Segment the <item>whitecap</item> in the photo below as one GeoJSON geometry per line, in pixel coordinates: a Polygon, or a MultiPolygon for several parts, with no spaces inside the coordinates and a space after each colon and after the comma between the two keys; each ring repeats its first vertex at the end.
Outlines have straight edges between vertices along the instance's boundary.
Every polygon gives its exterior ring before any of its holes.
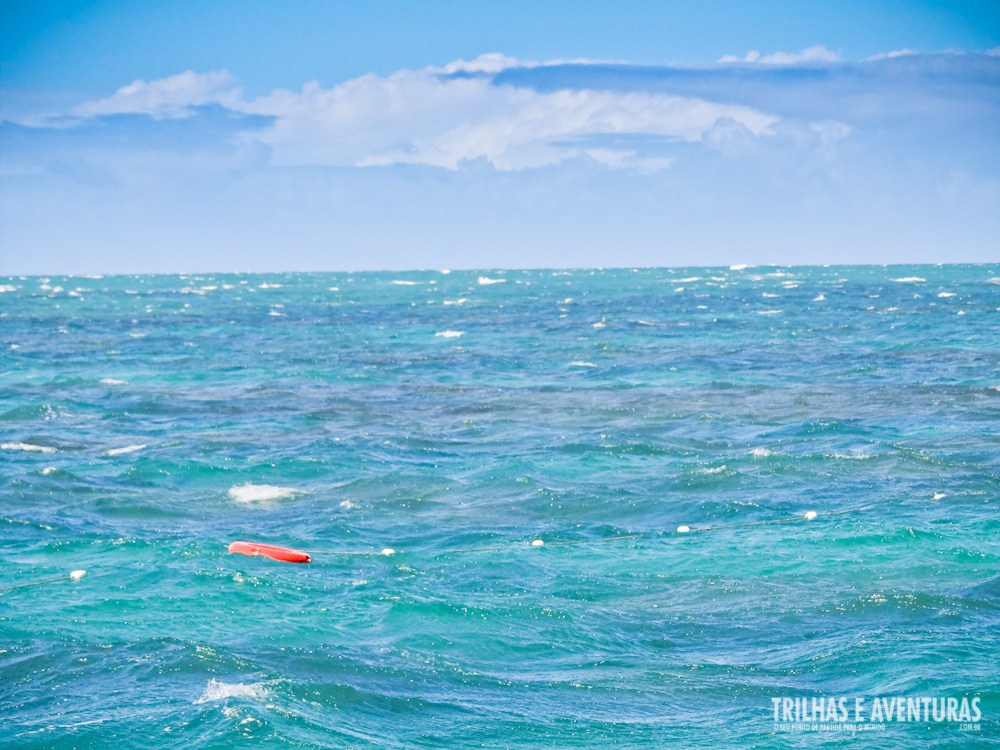
{"type": "Polygon", "coordinates": [[[240,683],[226,683],[212,678],[208,682],[202,694],[194,703],[199,704],[224,700],[230,698],[249,698],[262,701],[268,694],[268,689],[264,683],[254,683],[250,684],[240,683]]]}
{"type": "Polygon", "coordinates": [[[123,385],[127,384],[127,381],[113,378],[104,378],[100,380],[100,384],[111,385],[123,385]]]}
{"type": "Polygon", "coordinates": [[[41,472],[43,476],[48,476],[54,473],[58,470],[56,467],[50,466],[45,468],[41,472]]]}
{"type": "Polygon", "coordinates": [[[780,295],[768,292],[763,292],[761,297],[768,298],[776,298],[780,297],[780,295]]]}
{"type": "Polygon", "coordinates": [[[499,278],[493,278],[482,276],[478,277],[478,285],[488,285],[501,283],[505,283],[507,279],[499,278]]]}
{"type": "Polygon", "coordinates": [[[459,305],[467,303],[470,300],[467,298],[459,298],[452,300],[444,300],[443,304],[447,306],[454,305],[459,305]]]}
{"type": "Polygon", "coordinates": [[[283,287],[283,284],[275,283],[263,282],[256,288],[263,289],[270,289],[279,288],[283,287]]]}
{"type": "Polygon", "coordinates": [[[826,299],[825,294],[821,292],[811,301],[813,301],[817,302],[822,301],[826,301],[826,299]]]}
{"type": "Polygon", "coordinates": [[[355,509],[357,506],[352,500],[347,499],[340,502],[338,506],[342,509],[347,510],[355,509]]]}
{"type": "Polygon", "coordinates": [[[748,264],[735,264],[729,266],[729,270],[734,271],[740,271],[745,270],[749,267],[748,264]]]}
{"type": "Polygon", "coordinates": [[[991,285],[1000,285],[1000,277],[992,277],[988,279],[986,283],[990,284],[991,285]]]}
{"type": "Polygon", "coordinates": [[[727,470],[727,465],[722,465],[718,467],[706,468],[702,468],[698,470],[698,473],[705,474],[716,474],[721,473],[727,470]]]}
{"type": "Polygon", "coordinates": [[[702,280],[702,277],[695,276],[691,277],[687,277],[677,280],[676,283],[692,283],[697,282],[702,280]]]}
{"type": "Polygon", "coordinates": [[[392,280],[390,283],[394,285],[410,286],[414,286],[418,284],[418,282],[410,280],[392,280]]]}
{"type": "Polygon", "coordinates": [[[926,282],[925,278],[914,276],[908,277],[894,278],[890,280],[897,283],[921,283],[926,282]]]}
{"type": "Polygon", "coordinates": [[[8,285],[0,285],[0,293],[16,292],[18,288],[12,285],[8,285]]]}
{"type": "Polygon", "coordinates": [[[446,330],[435,333],[435,337],[450,338],[456,338],[461,337],[464,333],[463,331],[451,330],[446,330]]]}
{"type": "Polygon", "coordinates": [[[835,459],[848,460],[867,460],[875,457],[875,454],[861,453],[834,453],[833,456],[835,459]]]}
{"type": "Polygon", "coordinates": [[[769,457],[773,455],[773,451],[767,448],[759,448],[754,448],[749,452],[752,457],[757,458],[764,458],[769,457]]]}
{"type": "Polygon", "coordinates": [[[105,452],[107,456],[114,456],[126,454],[141,450],[147,447],[147,444],[137,444],[119,448],[111,449],[105,452]]]}
{"type": "Polygon", "coordinates": [[[950,298],[956,296],[956,294],[952,292],[941,292],[937,295],[939,299],[940,298],[950,298]]]}
{"type": "Polygon", "coordinates": [[[757,314],[765,316],[778,315],[783,313],[783,310],[777,309],[770,309],[766,310],[757,311],[757,314]]]}
{"type": "Polygon", "coordinates": [[[569,366],[575,367],[592,368],[596,368],[598,365],[592,362],[579,360],[569,362],[569,366]]]}
{"type": "Polygon", "coordinates": [[[262,484],[258,485],[247,483],[242,485],[235,485],[229,489],[228,496],[234,501],[245,504],[260,503],[266,503],[271,501],[290,498],[299,495],[301,491],[293,488],[262,484]]]}
{"type": "Polygon", "coordinates": [[[58,450],[53,447],[26,443],[22,442],[18,442],[16,443],[4,443],[0,445],[0,449],[7,450],[15,450],[31,452],[52,453],[56,452],[58,450]]]}

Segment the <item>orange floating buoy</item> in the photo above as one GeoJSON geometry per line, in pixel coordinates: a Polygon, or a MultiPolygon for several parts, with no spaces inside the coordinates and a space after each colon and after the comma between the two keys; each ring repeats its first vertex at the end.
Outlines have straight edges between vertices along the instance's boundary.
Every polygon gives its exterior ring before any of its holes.
{"type": "Polygon", "coordinates": [[[311,557],[308,553],[280,546],[248,542],[237,541],[230,544],[227,552],[255,556],[264,556],[279,561],[295,563],[311,563],[311,557]]]}

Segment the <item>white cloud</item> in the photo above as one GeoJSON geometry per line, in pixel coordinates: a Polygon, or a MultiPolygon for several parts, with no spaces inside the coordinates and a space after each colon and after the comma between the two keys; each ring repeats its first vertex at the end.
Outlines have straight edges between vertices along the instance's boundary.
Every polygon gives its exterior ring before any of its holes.
{"type": "Polygon", "coordinates": [[[211,104],[219,104],[230,107],[238,106],[242,93],[231,74],[224,70],[200,74],[189,70],[173,76],[148,82],[139,79],[121,88],[112,96],[84,103],[73,110],[73,114],[79,117],[91,117],[121,114],[146,114],[154,119],[179,119],[191,116],[193,107],[211,104]]]}
{"type": "Polygon", "coordinates": [[[600,64],[627,64],[627,61],[595,58],[568,58],[552,59],[543,63],[511,57],[495,52],[482,54],[470,61],[458,60],[449,63],[439,68],[433,67],[427,68],[427,72],[448,74],[461,73],[490,73],[494,74],[510,68],[534,68],[548,66],[571,64],[587,65],[600,64]]]}
{"type": "MultiPolygon", "coordinates": [[[[400,71],[387,77],[368,75],[325,89],[313,82],[298,92],[283,90],[244,104],[243,111],[275,117],[273,127],[254,135],[270,145],[278,163],[374,166],[408,163],[455,169],[467,161],[485,159],[499,170],[516,170],[549,165],[586,155],[612,168],[665,168],[670,159],[646,157],[633,149],[593,143],[603,137],[655,136],[661,139],[697,142],[722,119],[734,120],[756,135],[766,134],[777,118],[750,107],[663,94],[586,89],[543,91],[493,83],[487,76],[449,77],[433,69],[400,71]]],[[[449,65],[444,70],[498,70],[510,64],[509,58],[492,58],[449,65]]]]}
{"type": "Polygon", "coordinates": [[[869,62],[919,54],[917,51],[907,48],[902,48],[904,49],[895,50],[883,53],[879,53],[871,56],[865,60],[869,62]]]}
{"type": "Polygon", "coordinates": [[[78,119],[121,114],[142,114],[158,120],[190,117],[196,107],[215,103],[238,113],[267,116],[273,120],[268,127],[243,133],[246,145],[266,144],[275,164],[289,166],[382,166],[408,163],[457,170],[463,163],[484,160],[500,171],[543,167],[578,158],[589,159],[610,168],[652,173],[669,167],[674,159],[661,151],[670,142],[709,142],[718,123],[730,123],[753,138],[768,134],[778,118],[753,107],[665,93],[576,87],[547,90],[495,83],[492,76],[508,68],[536,68],[557,64],[522,61],[496,53],[420,70],[402,70],[387,76],[370,74],[327,88],[314,81],[298,91],[280,89],[253,100],[245,99],[234,78],[225,70],[201,74],[191,71],[154,81],[137,80],[108,97],[84,103],[72,111],[78,119]]]}
{"type": "Polygon", "coordinates": [[[723,63],[754,63],[776,65],[789,65],[807,63],[820,63],[839,62],[843,60],[837,53],[833,52],[822,45],[817,45],[805,49],[797,53],[778,52],[768,55],[762,55],[757,51],[750,51],[742,58],[732,55],[725,55],[717,61],[723,63]]]}
{"type": "Polygon", "coordinates": [[[516,67],[535,67],[538,63],[520,60],[498,53],[488,53],[479,56],[472,61],[460,60],[453,61],[439,69],[430,69],[448,74],[462,72],[475,73],[473,72],[496,73],[507,68],[516,67]]]}

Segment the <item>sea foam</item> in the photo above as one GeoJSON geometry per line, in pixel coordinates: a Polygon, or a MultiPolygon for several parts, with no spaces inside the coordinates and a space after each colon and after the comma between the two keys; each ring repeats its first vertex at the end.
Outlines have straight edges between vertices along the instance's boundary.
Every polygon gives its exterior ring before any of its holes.
{"type": "Polygon", "coordinates": [[[4,443],[0,445],[0,449],[7,450],[11,450],[46,453],[54,453],[57,449],[53,447],[20,442],[15,443],[4,443]]]}
{"type": "Polygon", "coordinates": [[[258,485],[248,483],[241,485],[237,485],[230,488],[227,494],[231,499],[239,503],[249,504],[256,503],[266,503],[278,500],[291,498],[301,493],[301,491],[293,488],[262,484],[258,485]]]}
{"type": "Polygon", "coordinates": [[[137,444],[118,448],[116,448],[106,451],[106,456],[114,456],[126,454],[141,450],[147,447],[147,444],[137,444]]]}
{"type": "Polygon", "coordinates": [[[250,684],[240,683],[226,683],[212,678],[208,682],[202,694],[194,703],[199,704],[224,700],[228,698],[247,698],[262,700],[268,695],[268,690],[264,683],[254,683],[250,684]]]}

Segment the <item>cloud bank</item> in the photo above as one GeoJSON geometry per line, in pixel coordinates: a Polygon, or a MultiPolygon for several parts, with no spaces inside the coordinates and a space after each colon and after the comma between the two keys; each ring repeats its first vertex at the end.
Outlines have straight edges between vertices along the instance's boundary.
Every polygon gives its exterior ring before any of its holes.
{"type": "Polygon", "coordinates": [[[597,60],[526,61],[495,53],[444,65],[247,95],[228,71],[183,72],[157,80],[138,80],[107,95],[48,115],[0,118],[3,244],[22,269],[51,272],[45,258],[72,253],[74,268],[137,271],[232,267],[226,250],[239,247],[241,268],[482,267],[505,265],[643,265],[816,259],[825,262],[996,258],[1000,223],[1000,60],[994,49],[984,54],[924,54],[900,48],[862,61],[845,61],[818,45],[795,53],[746,54],[701,65],[640,66],[597,60]],[[132,258],[131,265],[110,266],[108,257],[132,258]],[[157,248],[158,266],[144,260],[148,248],[157,248]]]}
{"type": "MultiPolygon", "coordinates": [[[[236,137],[244,144],[267,148],[275,166],[376,167],[412,164],[451,170],[482,162],[500,171],[517,171],[582,160],[617,170],[651,173],[671,167],[685,146],[731,149],[779,136],[809,139],[814,152],[830,157],[837,142],[848,138],[865,118],[896,117],[945,109],[969,93],[962,88],[996,85],[1000,63],[995,56],[924,56],[909,50],[892,51],[859,63],[844,63],[836,53],[819,44],[799,52],[726,56],[712,66],[642,68],[594,61],[525,62],[496,53],[418,70],[401,70],[389,75],[367,75],[328,87],[312,81],[296,91],[284,89],[248,99],[227,70],[202,73],[187,71],[164,79],[133,82],[107,97],[82,103],[69,113],[83,122],[122,115],[145,116],[155,121],[191,119],[213,106],[255,123],[236,137]]],[[[984,101],[961,102],[982,112],[984,101]]]]}
{"type": "Polygon", "coordinates": [[[502,172],[547,166],[582,157],[614,169],[654,171],[668,167],[673,158],[649,150],[650,143],[701,142],[721,123],[738,126],[757,137],[769,134],[778,117],[750,106],[659,92],[623,91],[581,87],[548,92],[521,85],[497,85],[494,76],[508,69],[529,70],[555,64],[524,63],[495,53],[437,68],[403,70],[387,76],[367,75],[326,88],[313,81],[298,91],[282,90],[248,100],[227,70],[201,74],[190,71],[157,81],[135,81],[109,97],[82,103],[71,114],[82,119],[124,115],[145,115],[158,121],[190,118],[206,105],[218,105],[237,113],[271,118],[269,128],[246,133],[243,137],[269,146],[276,164],[368,167],[407,164],[453,169],[481,160],[502,172]]]}

